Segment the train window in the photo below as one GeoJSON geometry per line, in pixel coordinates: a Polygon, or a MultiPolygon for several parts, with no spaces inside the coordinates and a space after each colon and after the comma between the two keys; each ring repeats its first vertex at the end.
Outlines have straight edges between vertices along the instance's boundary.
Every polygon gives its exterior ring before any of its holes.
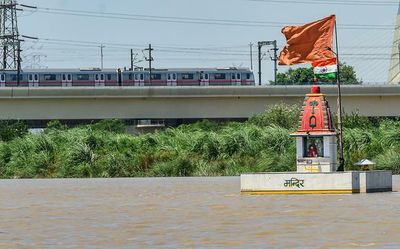
{"type": "Polygon", "coordinates": [[[33,81],[33,75],[31,74],[29,74],[29,81],[33,81]]]}
{"type": "Polygon", "coordinates": [[[72,75],[70,74],[67,75],[67,80],[70,81],[72,80],[72,75]]]}
{"type": "Polygon", "coordinates": [[[249,73],[246,74],[246,79],[249,80],[251,79],[251,74],[249,73]]]}
{"type": "Polygon", "coordinates": [[[226,74],[222,73],[216,73],[218,74],[214,74],[214,78],[217,80],[222,80],[226,79],[226,74]]]}
{"type": "Polygon", "coordinates": [[[89,74],[77,74],[77,80],[80,81],[89,81],[89,74]]]}
{"type": "Polygon", "coordinates": [[[168,74],[167,78],[169,79],[167,80],[171,80],[171,74],[168,74]]]}
{"type": "Polygon", "coordinates": [[[203,80],[204,77],[203,74],[200,74],[200,80],[203,80]]]}
{"type": "MultiPolygon", "coordinates": [[[[129,73],[128,78],[130,80],[134,79],[133,78],[133,74],[131,73],[129,73]]],[[[136,76],[136,75],[135,74],[135,76],[136,76]]]]}
{"type": "Polygon", "coordinates": [[[174,74],[176,73],[172,74],[172,79],[175,80],[176,80],[176,74],[174,74]]]}
{"type": "Polygon", "coordinates": [[[209,74],[205,74],[205,79],[208,80],[209,78],[209,74]]]}
{"type": "Polygon", "coordinates": [[[62,74],[62,80],[65,81],[66,81],[66,75],[64,74],[62,74]]]}
{"type": "Polygon", "coordinates": [[[236,78],[235,74],[233,72],[232,76],[232,80],[235,80],[236,78]]]}
{"type": "Polygon", "coordinates": [[[95,76],[95,80],[98,81],[99,79],[99,75],[97,73],[95,76]]]}
{"type": "Polygon", "coordinates": [[[56,74],[45,74],[44,76],[44,80],[47,81],[55,81],[56,79],[56,74]]]}
{"type": "Polygon", "coordinates": [[[152,74],[151,77],[152,80],[161,80],[161,74],[152,74]]]}
{"type": "Polygon", "coordinates": [[[140,80],[144,80],[144,75],[142,74],[140,74],[140,80]]]}
{"type": "Polygon", "coordinates": [[[109,82],[112,78],[112,75],[111,74],[107,74],[107,79],[109,82]]]}
{"type": "Polygon", "coordinates": [[[187,73],[183,73],[185,74],[182,74],[182,80],[193,80],[194,78],[194,74],[187,73]]]}
{"type": "Polygon", "coordinates": [[[17,81],[17,75],[13,74],[14,75],[10,75],[10,80],[13,81],[17,81]]]}
{"type": "Polygon", "coordinates": [[[104,74],[101,74],[100,76],[100,80],[103,81],[104,81],[104,74]]]}
{"type": "Polygon", "coordinates": [[[237,75],[237,79],[240,80],[241,78],[241,74],[238,73],[237,75]]]}
{"type": "Polygon", "coordinates": [[[35,74],[34,76],[34,80],[37,81],[38,81],[38,74],[35,74]]]}
{"type": "Polygon", "coordinates": [[[136,74],[135,73],[134,78],[136,81],[139,80],[139,76],[140,75],[136,74]]]}
{"type": "Polygon", "coordinates": [[[5,75],[3,74],[1,74],[0,79],[3,83],[5,80],[5,75]]]}

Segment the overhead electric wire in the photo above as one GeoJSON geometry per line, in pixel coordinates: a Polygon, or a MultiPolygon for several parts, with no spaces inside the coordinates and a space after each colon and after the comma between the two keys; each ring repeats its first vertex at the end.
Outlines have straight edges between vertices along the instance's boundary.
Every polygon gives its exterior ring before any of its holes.
{"type": "MultiPolygon", "coordinates": [[[[73,40],[53,39],[47,38],[40,38],[36,41],[25,41],[27,42],[36,43],[40,43],[52,45],[64,45],[76,47],[81,47],[98,48],[102,44],[107,46],[112,49],[121,49],[135,48],[138,52],[144,49],[146,45],[145,44],[141,45],[137,44],[122,43],[100,42],[85,41],[73,40]]],[[[212,54],[216,52],[223,53],[236,53],[243,54],[248,54],[247,46],[216,47],[212,48],[189,47],[185,47],[167,46],[160,45],[156,47],[157,51],[168,52],[177,52],[175,51],[191,53],[198,52],[208,52],[212,54]],[[243,50],[232,50],[229,48],[236,48],[238,47],[243,47],[243,50]]],[[[341,46],[341,48],[346,49],[364,49],[368,48],[377,49],[387,49],[393,46],[341,46]]],[[[253,52],[256,54],[256,51],[253,52]]]]}
{"type": "MultiPolygon", "coordinates": [[[[207,18],[184,17],[162,16],[154,15],[132,14],[109,12],[87,11],[67,9],[37,7],[36,11],[42,13],[64,15],[88,17],[100,18],[143,21],[158,22],[163,22],[187,24],[197,24],[216,25],[233,26],[256,27],[281,27],[289,25],[300,25],[295,23],[279,22],[248,20],[217,19],[207,18]]],[[[354,30],[361,29],[393,30],[395,25],[365,24],[340,24],[337,26],[343,29],[350,29],[354,30]]]]}
{"type": "MultiPolygon", "coordinates": [[[[130,44],[113,43],[105,42],[93,42],[87,41],[67,40],[57,39],[39,38],[39,41],[29,41],[29,42],[49,44],[57,45],[66,45],[82,47],[88,47],[93,48],[98,47],[102,44],[107,46],[110,48],[119,49],[126,48],[126,49],[130,48],[134,48],[138,51],[142,51],[145,47],[145,45],[142,46],[130,44]]],[[[200,48],[190,47],[192,48],[184,47],[159,46],[157,48],[157,52],[173,52],[193,54],[199,53],[218,54],[248,55],[247,50],[240,51],[236,50],[233,51],[228,49],[229,47],[225,48],[227,49],[223,51],[223,47],[213,48],[200,48]]]]}
{"type": "Polygon", "coordinates": [[[394,1],[355,1],[351,0],[347,1],[343,0],[338,1],[326,0],[246,0],[244,1],[258,2],[286,4],[288,3],[293,4],[311,4],[332,5],[338,5],[357,6],[398,6],[399,3],[394,1]]]}

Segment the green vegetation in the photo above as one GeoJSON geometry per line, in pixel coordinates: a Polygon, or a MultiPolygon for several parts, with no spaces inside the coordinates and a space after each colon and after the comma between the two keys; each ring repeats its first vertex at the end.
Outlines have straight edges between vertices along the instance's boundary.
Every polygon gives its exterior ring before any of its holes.
{"type": "MultiPolygon", "coordinates": [[[[307,85],[314,84],[314,77],[313,68],[309,67],[307,68],[302,67],[295,69],[289,68],[287,72],[283,73],[277,73],[277,82],[270,81],[270,84],[275,85],[307,85]]],[[[361,80],[357,79],[356,73],[353,67],[344,63],[340,63],[340,76],[341,84],[347,85],[362,84],[361,80]]],[[[319,82],[319,84],[336,84],[336,80],[325,82],[319,82]]]]}
{"type": "MultiPolygon", "coordinates": [[[[217,124],[205,120],[192,125],[185,125],[158,133],[133,136],[124,133],[124,124],[117,120],[110,120],[91,125],[69,128],[56,121],[52,121],[42,134],[27,134],[26,126],[19,122],[2,124],[0,148],[0,178],[7,178],[115,177],[178,176],[216,176],[237,175],[244,172],[273,171],[295,171],[295,140],[288,135],[297,129],[299,110],[296,106],[278,105],[244,123],[217,124]]],[[[366,158],[376,161],[379,169],[390,169],[400,174],[400,121],[390,120],[370,120],[353,114],[345,117],[345,152],[347,169],[351,169],[354,162],[366,158]]]]}

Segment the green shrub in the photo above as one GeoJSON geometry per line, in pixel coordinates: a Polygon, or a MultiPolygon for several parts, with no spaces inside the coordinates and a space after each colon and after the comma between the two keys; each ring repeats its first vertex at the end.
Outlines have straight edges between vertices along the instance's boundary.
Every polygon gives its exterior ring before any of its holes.
{"type": "Polygon", "coordinates": [[[125,127],[126,129],[125,123],[121,120],[115,119],[112,119],[108,120],[103,120],[97,123],[90,125],[91,128],[95,131],[102,131],[116,133],[125,133],[125,127]]]}
{"type": "Polygon", "coordinates": [[[0,140],[3,141],[7,142],[12,140],[16,138],[19,138],[24,136],[28,133],[28,129],[26,123],[22,121],[0,121],[0,140]]]}
{"type": "Polygon", "coordinates": [[[299,106],[295,105],[290,106],[285,104],[277,104],[272,106],[266,110],[264,114],[257,115],[249,120],[251,121],[249,122],[261,127],[275,125],[287,129],[295,129],[298,127],[299,123],[300,110],[299,106]]]}

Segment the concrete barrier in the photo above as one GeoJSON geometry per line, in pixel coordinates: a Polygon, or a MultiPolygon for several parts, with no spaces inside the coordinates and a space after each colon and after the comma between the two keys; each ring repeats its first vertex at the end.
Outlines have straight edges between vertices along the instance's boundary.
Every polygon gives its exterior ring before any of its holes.
{"type": "Polygon", "coordinates": [[[364,172],[360,172],[360,190],[363,194],[364,193],[383,192],[392,191],[392,172],[390,171],[362,171],[364,172]]]}

